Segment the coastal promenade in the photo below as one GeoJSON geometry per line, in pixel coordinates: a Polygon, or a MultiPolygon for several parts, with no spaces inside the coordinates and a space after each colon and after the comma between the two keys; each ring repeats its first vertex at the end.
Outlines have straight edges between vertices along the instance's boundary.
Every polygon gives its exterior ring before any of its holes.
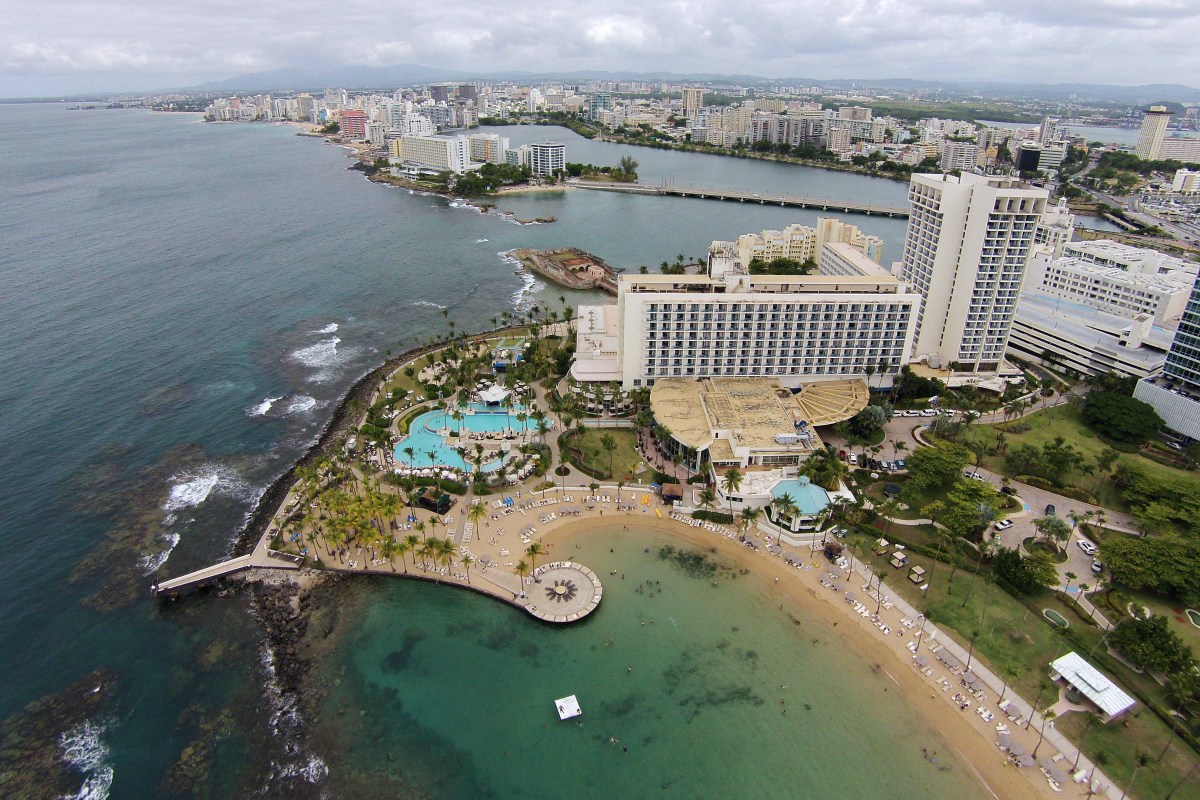
{"type": "Polygon", "coordinates": [[[648,195],[685,197],[740,202],[748,202],[819,210],[829,212],[852,213],[891,217],[909,217],[909,209],[905,207],[843,200],[753,192],[733,189],[686,187],[664,184],[656,186],[638,183],[627,184],[583,181],[571,181],[571,186],[584,189],[648,195]]]}

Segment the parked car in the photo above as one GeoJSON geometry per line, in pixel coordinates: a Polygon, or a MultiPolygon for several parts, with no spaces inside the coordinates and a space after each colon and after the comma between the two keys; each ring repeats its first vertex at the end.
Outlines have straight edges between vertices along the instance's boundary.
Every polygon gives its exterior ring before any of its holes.
{"type": "Polygon", "coordinates": [[[897,459],[894,463],[896,469],[901,470],[906,470],[906,461],[903,459],[897,459]]]}
{"type": "Polygon", "coordinates": [[[1014,487],[1010,486],[1003,486],[1000,490],[1002,494],[1009,495],[1016,495],[1017,491],[1014,487]]]}
{"type": "Polygon", "coordinates": [[[995,530],[1005,530],[1012,527],[1015,523],[1010,519],[1003,519],[995,523],[995,530]]]}
{"type": "Polygon", "coordinates": [[[925,417],[933,417],[938,415],[938,410],[930,408],[931,409],[926,409],[921,412],[921,415],[925,417]]]}
{"type": "Polygon", "coordinates": [[[838,451],[838,456],[840,460],[846,461],[848,455],[846,450],[843,449],[838,451]]]}
{"type": "Polygon", "coordinates": [[[1092,556],[1096,554],[1098,548],[1088,540],[1080,538],[1077,543],[1080,549],[1087,555],[1092,556]]]}
{"type": "Polygon", "coordinates": [[[1099,574],[1103,572],[1103,565],[1101,561],[1097,559],[1093,559],[1091,566],[1093,573],[1099,574]]]}
{"type": "Polygon", "coordinates": [[[916,417],[921,416],[921,411],[915,410],[907,410],[902,413],[906,417],[916,417]]]}
{"type": "Polygon", "coordinates": [[[886,460],[882,462],[882,468],[887,471],[894,471],[896,468],[894,461],[886,460]]]}
{"type": "Polygon", "coordinates": [[[903,411],[899,410],[894,410],[893,415],[894,418],[899,418],[904,416],[905,415],[903,411]]]}
{"type": "Polygon", "coordinates": [[[854,453],[849,453],[848,460],[849,464],[854,465],[858,465],[859,461],[858,455],[854,453]]]}
{"type": "Polygon", "coordinates": [[[1051,504],[1047,504],[1044,512],[1044,516],[1054,516],[1056,513],[1055,505],[1051,504]]]}

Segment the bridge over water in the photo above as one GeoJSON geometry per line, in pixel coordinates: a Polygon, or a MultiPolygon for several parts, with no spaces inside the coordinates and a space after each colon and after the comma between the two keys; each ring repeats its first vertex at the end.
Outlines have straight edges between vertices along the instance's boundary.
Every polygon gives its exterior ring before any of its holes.
{"type": "Polygon", "coordinates": [[[688,197],[728,201],[749,202],[845,213],[856,213],[892,217],[909,217],[909,207],[850,201],[766,193],[758,193],[734,189],[685,187],[670,185],[656,186],[638,183],[627,184],[575,181],[570,184],[579,188],[637,194],[688,197]]]}

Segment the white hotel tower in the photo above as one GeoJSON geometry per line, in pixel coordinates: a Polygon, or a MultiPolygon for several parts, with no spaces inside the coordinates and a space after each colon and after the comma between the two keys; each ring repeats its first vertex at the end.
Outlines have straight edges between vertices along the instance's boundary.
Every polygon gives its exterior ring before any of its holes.
{"type": "Polygon", "coordinates": [[[996,373],[1000,368],[1035,233],[1048,199],[1047,190],[1029,187],[1012,178],[964,173],[960,176],[913,174],[909,193],[911,212],[902,259],[893,266],[893,272],[924,299],[917,317],[912,361],[926,360],[930,367],[944,369],[954,364],[959,372],[996,373]]]}
{"type": "MultiPolygon", "coordinates": [[[[806,229],[810,239],[836,230],[837,236],[822,243],[816,253],[817,269],[812,275],[751,275],[740,261],[736,242],[713,242],[706,275],[620,275],[616,305],[579,307],[577,347],[571,374],[576,380],[588,382],[619,381],[624,389],[652,386],[661,378],[692,379],[714,377],[772,378],[793,389],[803,383],[863,377],[869,372],[895,372],[908,360],[920,297],[860,250],[877,239],[861,235],[855,227],[822,221],[818,229],[806,229]]],[[[791,227],[789,237],[796,240],[801,230],[791,227]]]]}

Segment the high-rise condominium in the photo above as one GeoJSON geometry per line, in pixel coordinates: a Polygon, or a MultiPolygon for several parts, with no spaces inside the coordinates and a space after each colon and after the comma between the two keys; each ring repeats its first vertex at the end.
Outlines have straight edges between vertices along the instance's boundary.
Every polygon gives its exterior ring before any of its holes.
{"type": "Polygon", "coordinates": [[[1139,158],[1147,160],[1154,160],[1158,159],[1168,123],[1172,115],[1164,106],[1151,106],[1144,114],[1142,126],[1135,153],[1139,158]]]}
{"type": "Polygon", "coordinates": [[[1044,189],[1031,188],[1012,178],[965,173],[960,176],[913,174],[909,194],[911,210],[902,259],[892,270],[924,299],[918,317],[913,360],[927,359],[930,366],[943,369],[953,364],[960,370],[987,373],[996,372],[1001,364],[1038,221],[1045,210],[1048,194],[1044,189]]]}
{"type": "Polygon", "coordinates": [[[703,104],[703,89],[698,87],[688,87],[683,89],[683,102],[685,119],[691,120],[696,118],[700,109],[703,104]]]}

